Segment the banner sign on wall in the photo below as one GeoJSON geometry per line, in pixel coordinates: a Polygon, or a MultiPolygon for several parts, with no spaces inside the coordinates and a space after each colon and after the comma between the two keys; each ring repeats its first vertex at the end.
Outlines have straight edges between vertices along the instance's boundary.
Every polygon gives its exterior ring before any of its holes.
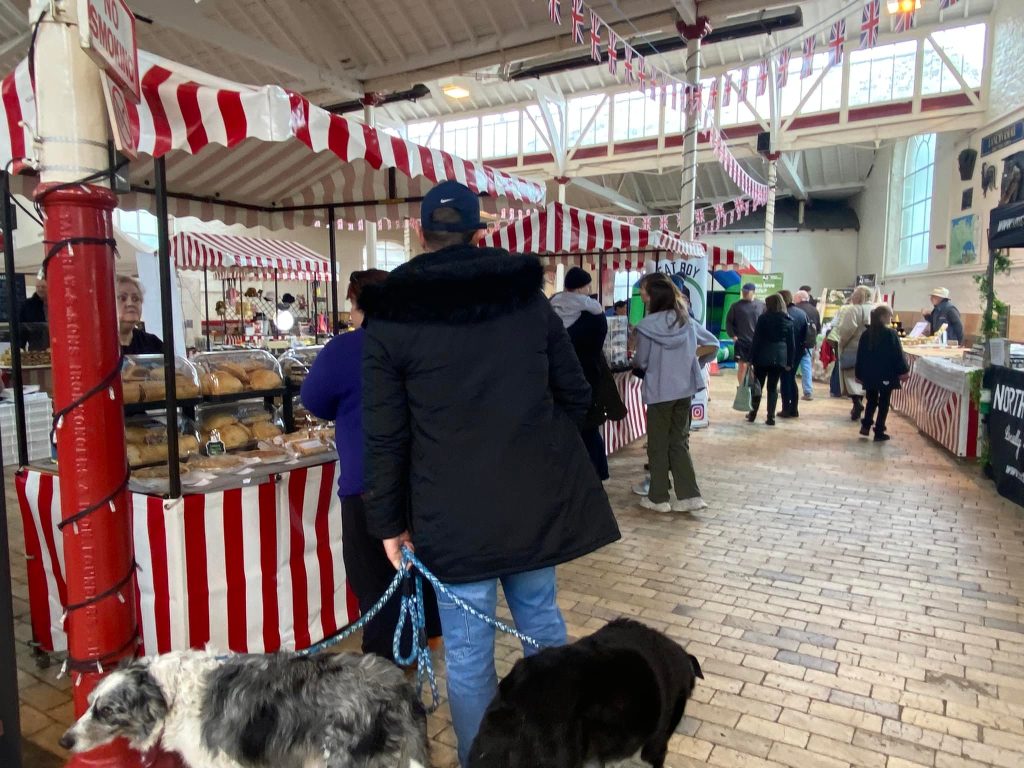
{"type": "Polygon", "coordinates": [[[1024,120],[1019,120],[982,138],[981,143],[981,155],[985,156],[999,150],[1004,148],[1024,139],[1024,120]]]}
{"type": "Polygon", "coordinates": [[[751,283],[756,286],[758,298],[763,299],[784,289],[784,274],[780,272],[778,273],[768,273],[745,275],[743,279],[744,284],[751,283]]]}
{"type": "Polygon", "coordinates": [[[998,493],[1024,507],[1024,372],[999,366],[993,366],[986,371],[986,387],[992,391],[992,403],[988,421],[991,465],[998,493]]]}

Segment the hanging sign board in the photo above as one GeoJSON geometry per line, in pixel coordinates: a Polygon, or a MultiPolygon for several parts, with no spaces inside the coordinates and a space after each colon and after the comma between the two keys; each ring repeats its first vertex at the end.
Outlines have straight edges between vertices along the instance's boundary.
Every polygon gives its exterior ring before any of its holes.
{"type": "Polygon", "coordinates": [[[109,118],[115,145],[118,151],[132,159],[136,159],[140,135],[138,112],[134,105],[129,105],[123,89],[116,84],[111,78],[104,74],[101,78],[109,118]]]}
{"type": "Polygon", "coordinates": [[[139,103],[141,97],[135,17],[123,0],[79,0],[79,33],[81,46],[124,92],[125,96],[134,103],[139,103]]]}

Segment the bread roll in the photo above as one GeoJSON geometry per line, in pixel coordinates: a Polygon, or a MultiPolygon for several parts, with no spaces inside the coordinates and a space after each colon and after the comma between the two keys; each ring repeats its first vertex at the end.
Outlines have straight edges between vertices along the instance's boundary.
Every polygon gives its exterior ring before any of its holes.
{"type": "Polygon", "coordinates": [[[138,365],[130,365],[122,371],[122,381],[144,381],[149,379],[149,369],[144,366],[138,365]]]}
{"type": "Polygon", "coordinates": [[[126,440],[128,444],[133,444],[140,445],[146,443],[150,430],[149,428],[138,426],[126,426],[126,440]]]}
{"type": "Polygon", "coordinates": [[[130,467],[134,467],[143,464],[142,450],[143,446],[136,444],[129,444],[127,447],[127,456],[130,467]]]}
{"type": "Polygon", "coordinates": [[[203,395],[217,395],[238,393],[243,391],[244,387],[241,381],[236,377],[228,373],[218,371],[218,372],[207,374],[203,374],[201,378],[202,388],[203,395]]]}
{"type": "Polygon", "coordinates": [[[244,384],[248,382],[249,377],[247,372],[243,366],[239,364],[225,362],[217,365],[219,371],[230,374],[244,384]]]}
{"type": "Polygon", "coordinates": [[[166,400],[166,390],[165,381],[150,381],[142,382],[140,386],[142,390],[145,402],[157,402],[166,400]]]}
{"type": "Polygon", "coordinates": [[[203,428],[207,431],[214,429],[220,429],[238,423],[238,419],[235,415],[228,413],[222,414],[213,414],[208,416],[203,419],[203,428]]]}
{"type": "Polygon", "coordinates": [[[179,456],[183,458],[194,455],[198,455],[200,451],[200,447],[198,439],[193,435],[179,435],[178,443],[179,445],[179,456]]]}
{"type": "Polygon", "coordinates": [[[142,463],[151,464],[162,462],[166,462],[168,457],[168,449],[166,443],[162,444],[150,444],[141,447],[141,451],[142,463]]]}
{"type": "Polygon", "coordinates": [[[271,422],[261,422],[252,425],[251,430],[254,437],[258,440],[269,440],[275,437],[283,434],[283,430],[271,422]]]}
{"type": "Polygon", "coordinates": [[[143,390],[140,383],[133,381],[123,381],[123,402],[128,404],[143,403],[144,395],[143,390]]]}
{"type": "Polygon", "coordinates": [[[190,399],[199,397],[200,393],[200,388],[191,378],[178,374],[175,378],[176,382],[177,396],[182,399],[190,399]]]}
{"type": "Polygon", "coordinates": [[[157,366],[149,369],[149,374],[148,379],[151,381],[155,381],[164,382],[165,378],[165,366],[157,366]]]}
{"type": "Polygon", "coordinates": [[[219,430],[223,441],[227,450],[233,450],[248,446],[253,440],[251,433],[246,428],[239,424],[234,424],[219,430]]]}
{"type": "Polygon", "coordinates": [[[238,420],[244,425],[250,426],[256,424],[272,421],[273,417],[271,413],[265,410],[260,410],[247,413],[238,420]]]}
{"type": "Polygon", "coordinates": [[[249,379],[252,389],[257,390],[266,390],[275,389],[281,387],[283,383],[280,377],[275,371],[267,369],[261,369],[249,373],[249,379]]]}

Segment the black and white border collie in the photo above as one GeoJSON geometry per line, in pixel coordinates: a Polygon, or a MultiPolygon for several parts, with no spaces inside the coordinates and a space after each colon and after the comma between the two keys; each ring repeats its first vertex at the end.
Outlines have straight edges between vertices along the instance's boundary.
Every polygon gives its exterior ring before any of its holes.
{"type": "Polygon", "coordinates": [[[429,768],[425,710],[401,670],[383,658],[346,653],[305,657],[292,654],[218,656],[208,652],[189,651],[136,661],[108,675],[90,695],[88,711],[61,737],[61,747],[81,753],[123,736],[142,754],[155,748],[179,754],[190,768],[429,768]]]}
{"type": "Polygon", "coordinates": [[[655,768],[664,767],[669,741],[680,721],[697,678],[704,678],[697,660],[665,635],[635,621],[620,619],[572,645],[548,649],[517,663],[488,708],[471,750],[468,768],[586,768],[629,758],[640,752],[640,758],[655,768]]]}

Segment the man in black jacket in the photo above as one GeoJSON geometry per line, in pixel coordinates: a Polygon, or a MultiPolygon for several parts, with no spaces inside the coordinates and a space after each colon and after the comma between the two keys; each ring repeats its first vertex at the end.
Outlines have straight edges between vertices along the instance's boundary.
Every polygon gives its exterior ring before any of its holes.
{"type": "MultiPolygon", "coordinates": [[[[543,270],[538,259],[475,246],[482,229],[478,198],[463,185],[448,181],[430,192],[422,203],[422,240],[428,252],[395,270],[384,284],[365,288],[360,303],[368,319],[363,360],[363,414],[366,443],[368,531],[382,539],[393,563],[399,567],[401,544],[414,542],[418,556],[456,595],[484,615],[495,616],[499,580],[518,629],[545,646],[564,644],[567,632],[556,602],[555,566],[591,552],[620,538],[608,500],[580,438],[579,427],[591,405],[591,392],[563,324],[542,294],[543,270]]],[[[453,725],[463,766],[485,710],[497,690],[493,630],[439,595],[453,725]]]]}
{"type": "Polygon", "coordinates": [[[798,418],[799,391],[797,387],[796,376],[808,330],[808,319],[806,314],[794,304],[793,295],[790,291],[784,290],[779,292],[787,307],[789,315],[793,322],[795,339],[797,348],[796,363],[783,372],[780,385],[782,404],[782,409],[779,415],[782,418],[798,418]]]}

